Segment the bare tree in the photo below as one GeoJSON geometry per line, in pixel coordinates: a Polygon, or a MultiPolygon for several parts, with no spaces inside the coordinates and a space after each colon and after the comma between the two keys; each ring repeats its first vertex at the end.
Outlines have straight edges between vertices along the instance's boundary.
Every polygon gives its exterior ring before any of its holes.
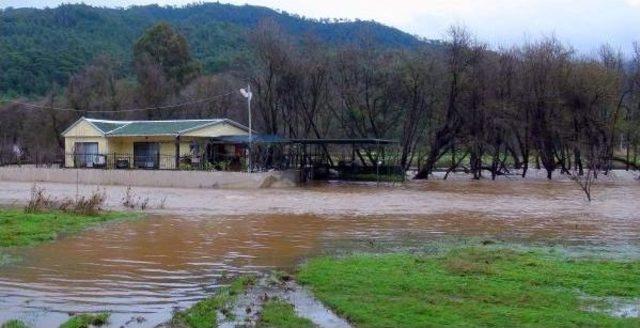
{"type": "Polygon", "coordinates": [[[469,33],[463,28],[453,26],[450,30],[450,40],[447,46],[446,73],[445,78],[447,82],[447,91],[446,100],[443,104],[444,108],[439,115],[434,118],[438,121],[434,134],[430,136],[428,157],[425,164],[414,178],[419,179],[427,179],[431,173],[437,161],[448,151],[455,147],[455,140],[463,125],[463,115],[462,110],[465,93],[468,89],[469,77],[472,65],[477,62],[478,57],[481,53],[481,49],[475,47],[469,33]]]}

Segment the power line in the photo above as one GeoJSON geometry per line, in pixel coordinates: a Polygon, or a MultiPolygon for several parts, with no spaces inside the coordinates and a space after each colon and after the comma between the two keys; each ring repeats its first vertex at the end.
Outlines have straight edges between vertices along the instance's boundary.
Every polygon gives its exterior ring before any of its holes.
{"type": "Polygon", "coordinates": [[[30,109],[56,110],[59,111],[69,111],[91,113],[109,113],[132,112],[141,111],[158,110],[162,110],[175,108],[201,103],[207,102],[223,97],[230,95],[235,93],[237,91],[231,91],[226,93],[210,97],[182,103],[173,105],[161,106],[155,107],[139,108],[135,108],[115,110],[84,110],[72,108],[64,108],[48,106],[37,105],[23,102],[15,101],[9,101],[12,103],[17,105],[21,105],[30,109]]]}

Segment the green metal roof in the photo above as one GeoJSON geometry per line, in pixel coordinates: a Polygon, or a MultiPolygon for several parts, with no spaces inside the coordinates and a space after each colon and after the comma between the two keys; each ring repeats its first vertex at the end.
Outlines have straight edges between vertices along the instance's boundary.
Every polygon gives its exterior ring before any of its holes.
{"type": "Polygon", "coordinates": [[[211,124],[218,123],[222,120],[199,120],[195,121],[187,120],[182,121],[145,121],[133,122],[111,131],[106,134],[112,136],[146,135],[177,135],[186,130],[190,130],[211,124]]]}
{"type": "Polygon", "coordinates": [[[243,126],[234,122],[224,119],[209,119],[187,120],[142,121],[117,121],[94,119],[85,119],[100,130],[107,136],[148,136],[171,135],[178,135],[193,130],[210,125],[223,122],[228,122],[239,127],[244,128],[243,126]]]}
{"type": "Polygon", "coordinates": [[[91,123],[96,127],[102,131],[104,133],[106,133],[110,131],[121,127],[127,124],[125,123],[117,123],[101,121],[92,121],[91,123]]]}

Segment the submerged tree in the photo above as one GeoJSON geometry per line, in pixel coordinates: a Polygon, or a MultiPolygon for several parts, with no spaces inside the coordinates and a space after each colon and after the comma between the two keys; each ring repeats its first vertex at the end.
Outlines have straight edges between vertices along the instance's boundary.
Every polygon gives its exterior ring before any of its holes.
{"type": "Polygon", "coordinates": [[[435,121],[434,132],[430,137],[428,155],[425,164],[416,175],[415,179],[426,179],[432,172],[437,161],[449,151],[455,153],[456,141],[464,124],[465,114],[469,100],[471,86],[470,77],[474,65],[478,63],[479,56],[481,56],[483,47],[475,45],[468,31],[458,27],[452,27],[450,31],[450,39],[447,46],[446,57],[446,72],[444,76],[446,83],[446,94],[442,108],[437,115],[433,117],[435,121]]]}

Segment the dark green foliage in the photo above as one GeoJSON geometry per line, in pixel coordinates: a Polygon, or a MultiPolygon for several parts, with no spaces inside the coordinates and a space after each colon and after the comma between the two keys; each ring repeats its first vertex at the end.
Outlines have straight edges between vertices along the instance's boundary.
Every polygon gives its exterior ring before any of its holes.
{"type": "Polygon", "coordinates": [[[215,3],[189,5],[184,7],[137,6],[124,9],[98,8],[85,5],[62,5],[53,9],[9,8],[0,11],[0,24],[2,31],[0,42],[0,95],[42,95],[49,91],[53,85],[66,86],[70,75],[79,70],[99,55],[107,55],[125,64],[123,69],[127,75],[132,75],[132,46],[145,30],[162,20],[175,27],[178,33],[184,35],[195,58],[202,64],[205,73],[219,72],[238,62],[245,63],[249,57],[246,33],[264,19],[276,21],[287,32],[298,37],[312,35],[331,44],[345,44],[366,36],[386,47],[414,47],[423,42],[408,34],[373,22],[356,21],[332,23],[310,20],[258,6],[237,6],[215,3]]]}
{"type": "Polygon", "coordinates": [[[139,81],[149,78],[144,73],[144,66],[149,65],[156,65],[161,68],[165,78],[176,82],[180,85],[184,85],[193,75],[199,71],[199,64],[192,60],[188,45],[186,39],[175,31],[168,23],[161,22],[148,29],[136,42],[134,46],[134,61],[139,81]]]}

